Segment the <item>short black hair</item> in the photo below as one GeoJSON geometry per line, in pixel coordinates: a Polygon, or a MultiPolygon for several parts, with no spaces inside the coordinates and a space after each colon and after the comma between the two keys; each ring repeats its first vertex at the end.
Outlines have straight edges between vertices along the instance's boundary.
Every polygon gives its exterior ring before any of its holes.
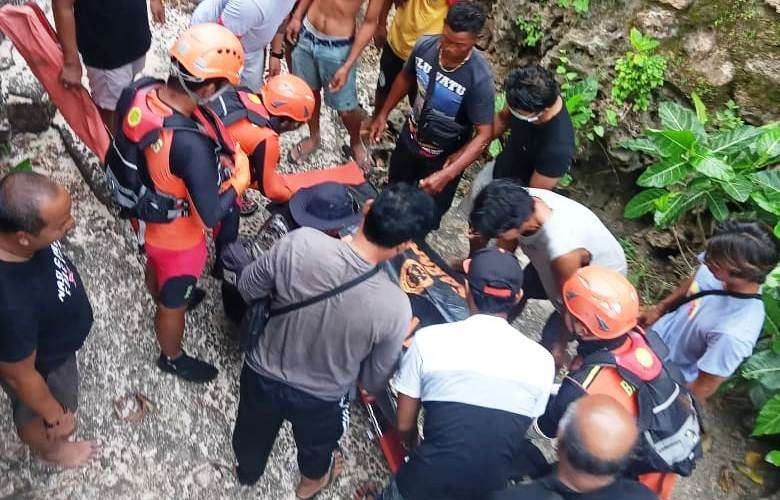
{"type": "Polygon", "coordinates": [[[40,215],[40,207],[42,202],[56,197],[60,187],[46,176],[33,172],[24,171],[9,173],[0,180],[0,233],[13,233],[19,231],[23,231],[33,235],[38,235],[45,224],[40,215]]]}
{"type": "Polygon", "coordinates": [[[719,224],[707,244],[706,253],[707,259],[726,266],[736,271],[735,276],[756,283],[763,283],[768,275],[778,263],[778,245],[776,239],[768,227],[758,221],[750,220],[728,220],[719,224]]]}
{"type": "Polygon", "coordinates": [[[397,183],[389,186],[377,196],[365,217],[363,228],[364,234],[369,241],[384,248],[392,248],[405,242],[424,238],[434,227],[435,221],[435,206],[433,198],[414,185],[403,183],[397,183]]]}
{"type": "Polygon", "coordinates": [[[493,238],[508,230],[517,228],[529,219],[534,209],[533,199],[525,188],[517,182],[510,179],[496,179],[489,184],[477,195],[470,216],[470,226],[484,238],[493,238]]]}
{"type": "Polygon", "coordinates": [[[511,298],[501,298],[492,296],[470,287],[469,291],[473,298],[475,306],[480,313],[489,314],[496,314],[509,313],[516,303],[516,297],[512,296],[511,298]]]}
{"type": "Polygon", "coordinates": [[[577,401],[574,401],[567,409],[558,426],[564,431],[559,434],[559,444],[572,466],[579,471],[592,475],[607,476],[614,476],[623,471],[634,457],[633,449],[617,459],[607,460],[598,458],[589,452],[583,442],[575,417],[577,401]]]}
{"type": "Polygon", "coordinates": [[[505,79],[505,90],[507,102],[512,108],[533,113],[540,112],[554,104],[559,94],[558,85],[551,72],[537,64],[532,64],[512,70],[505,79]]]}
{"type": "Polygon", "coordinates": [[[456,32],[468,32],[478,36],[483,29],[486,19],[486,12],[481,3],[474,1],[458,1],[450,7],[444,23],[451,29],[456,32]]]}

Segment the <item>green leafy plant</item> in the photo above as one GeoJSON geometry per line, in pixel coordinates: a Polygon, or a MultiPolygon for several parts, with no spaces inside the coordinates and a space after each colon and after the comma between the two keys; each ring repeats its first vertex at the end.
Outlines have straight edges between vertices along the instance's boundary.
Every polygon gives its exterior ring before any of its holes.
{"type": "Polygon", "coordinates": [[[587,13],[589,9],[589,0],[557,0],[557,4],[561,7],[567,9],[572,8],[576,13],[581,14],[587,13]]]}
{"type": "Polygon", "coordinates": [[[630,42],[633,48],[617,61],[615,65],[616,75],[611,91],[612,99],[619,105],[629,101],[633,101],[632,110],[637,111],[645,111],[649,105],[652,91],[663,84],[668,60],[663,56],[654,53],[660,43],[652,37],[643,35],[638,29],[632,28],[630,32],[630,42]]]}
{"type": "MultiPolygon", "coordinates": [[[[502,145],[501,138],[496,138],[489,144],[488,148],[488,152],[491,158],[497,157],[501,152],[503,147],[502,145]]],[[[498,113],[505,107],[506,103],[506,94],[503,92],[499,92],[496,96],[494,103],[494,113],[498,113]]]]}
{"type": "MultiPolygon", "coordinates": [[[[738,377],[747,383],[747,392],[753,402],[759,409],[752,435],[757,437],[780,435],[780,265],[772,271],[762,289],[762,296],[766,313],[763,334],[758,343],[755,353],[742,364],[738,377]]],[[[773,450],[766,455],[765,460],[776,466],[780,466],[780,450],[773,450]]]]}
{"type": "Polygon", "coordinates": [[[592,142],[596,136],[603,137],[605,130],[602,124],[594,124],[595,114],[594,108],[599,86],[598,78],[594,75],[590,75],[584,78],[580,77],[578,73],[568,69],[569,60],[565,51],[560,51],[559,62],[556,68],[556,73],[562,81],[560,87],[562,96],[566,105],[567,111],[577,134],[576,138],[579,144],[583,136],[592,142]]]}
{"type": "Polygon", "coordinates": [[[725,104],[725,109],[715,112],[714,121],[718,128],[723,129],[732,130],[744,125],[744,121],[740,117],[738,113],[739,111],[739,107],[733,100],[729,99],[725,104]]]}
{"type": "Polygon", "coordinates": [[[780,160],[780,122],[758,127],[743,125],[731,130],[725,129],[705,130],[706,110],[699,109],[699,116],[693,111],[671,102],[663,102],[659,107],[659,116],[663,129],[646,129],[645,136],[623,143],[623,147],[649,155],[657,161],[645,169],[636,182],[645,189],[630,199],[624,210],[624,216],[633,219],[653,212],[655,226],[663,228],[675,223],[684,213],[693,212],[700,214],[706,210],[719,222],[729,216],[731,206],[739,212],[750,212],[774,226],[776,233],[780,234],[780,170],[770,168],[780,160]]]}
{"type": "Polygon", "coordinates": [[[9,170],[9,173],[25,171],[32,171],[32,165],[31,160],[28,158],[21,161],[9,170]]]}
{"type": "Polygon", "coordinates": [[[519,15],[515,21],[516,26],[524,35],[523,43],[528,47],[536,47],[544,36],[544,32],[542,29],[543,16],[538,13],[528,18],[519,15]]]}

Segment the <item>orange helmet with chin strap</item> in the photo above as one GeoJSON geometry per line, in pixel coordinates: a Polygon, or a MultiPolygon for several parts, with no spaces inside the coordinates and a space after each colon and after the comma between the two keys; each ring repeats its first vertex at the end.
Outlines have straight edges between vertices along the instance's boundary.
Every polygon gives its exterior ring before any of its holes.
{"type": "Polygon", "coordinates": [[[186,70],[187,76],[180,72],[180,78],[193,83],[198,83],[208,79],[226,79],[233,85],[238,85],[240,80],[240,74],[244,64],[244,51],[239,39],[227,28],[215,23],[205,23],[192,26],[179,36],[170,50],[170,54],[180,69],[186,70]]]}
{"type": "Polygon", "coordinates": [[[598,266],[587,266],[576,271],[563,285],[562,296],[566,309],[587,328],[590,333],[599,338],[606,340],[614,339],[632,330],[638,324],[639,308],[639,300],[634,286],[621,274],[610,269],[598,266]]]}
{"type": "Polygon", "coordinates": [[[269,113],[275,116],[286,117],[298,122],[307,122],[312,116],[315,104],[314,94],[312,90],[304,80],[292,74],[281,74],[270,78],[266,81],[260,92],[264,104],[269,113]]]}

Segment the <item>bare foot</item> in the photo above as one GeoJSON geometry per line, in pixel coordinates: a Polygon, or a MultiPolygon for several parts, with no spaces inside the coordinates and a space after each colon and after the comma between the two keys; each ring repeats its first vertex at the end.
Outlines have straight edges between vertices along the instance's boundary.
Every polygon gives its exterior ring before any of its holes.
{"type": "Polygon", "coordinates": [[[352,151],[352,155],[358,165],[366,176],[369,174],[371,169],[371,159],[369,156],[368,151],[361,139],[357,139],[359,140],[352,142],[350,146],[352,151]]]}
{"type": "Polygon", "coordinates": [[[288,160],[296,165],[300,165],[312,154],[320,147],[320,139],[309,137],[302,140],[295,145],[288,153],[288,160]]]}
{"type": "Polygon", "coordinates": [[[378,489],[375,483],[365,483],[357,489],[353,500],[374,500],[378,492],[378,489]]]}
{"type": "Polygon", "coordinates": [[[43,456],[43,460],[51,464],[67,468],[73,468],[86,465],[90,460],[96,456],[100,449],[100,444],[96,441],[78,441],[74,442],[62,441],[60,445],[43,456]]]}
{"type": "Polygon", "coordinates": [[[333,452],[333,459],[329,470],[323,477],[316,479],[310,479],[302,475],[299,483],[296,489],[296,498],[303,500],[308,500],[314,497],[321,491],[330,485],[343,471],[343,457],[341,452],[337,450],[333,452]]]}

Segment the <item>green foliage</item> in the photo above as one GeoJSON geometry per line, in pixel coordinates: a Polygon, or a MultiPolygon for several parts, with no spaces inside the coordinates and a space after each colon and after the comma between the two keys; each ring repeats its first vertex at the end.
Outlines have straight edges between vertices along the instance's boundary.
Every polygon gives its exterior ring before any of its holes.
{"type": "Polygon", "coordinates": [[[759,413],[752,435],[756,436],[780,434],[780,394],[777,394],[764,405],[759,413]]]}
{"type": "Polygon", "coordinates": [[[9,174],[10,173],[25,171],[32,171],[32,165],[31,160],[28,158],[23,160],[9,170],[9,174]]]}
{"type": "Polygon", "coordinates": [[[722,130],[732,130],[744,125],[744,121],[738,115],[739,107],[733,100],[729,99],[725,104],[725,109],[716,112],[713,121],[717,127],[722,130]]]}
{"type": "Polygon", "coordinates": [[[780,160],[780,122],[760,127],[742,125],[733,129],[718,129],[707,131],[704,125],[708,120],[705,107],[698,105],[698,113],[671,102],[663,102],[659,107],[658,113],[663,129],[647,129],[644,137],[625,142],[622,147],[643,152],[657,160],[637,178],[637,184],[645,189],[631,199],[623,210],[626,218],[637,218],[652,212],[657,228],[668,227],[686,213],[708,211],[713,218],[720,221],[728,217],[732,207],[738,212],[751,212],[772,225],[777,225],[780,214],[780,172],[771,167],[780,160]]]}
{"type": "Polygon", "coordinates": [[[528,47],[536,47],[544,36],[544,32],[542,29],[543,16],[538,13],[528,18],[519,15],[515,21],[516,26],[524,35],[523,43],[528,47]]]}
{"type": "MultiPolygon", "coordinates": [[[[603,137],[605,130],[604,124],[596,123],[595,105],[599,87],[599,83],[596,75],[590,75],[583,78],[576,72],[568,69],[569,60],[565,51],[560,51],[559,62],[556,68],[556,73],[561,81],[560,90],[575,130],[577,143],[581,142],[584,137],[591,142],[597,137],[603,137]]],[[[614,122],[617,123],[617,115],[614,113],[614,122]]]]}
{"type": "MultiPolygon", "coordinates": [[[[495,158],[501,153],[502,149],[502,143],[500,138],[497,138],[490,142],[488,149],[488,152],[491,158],[495,158]]],[[[494,113],[498,113],[505,107],[506,103],[506,94],[503,92],[499,92],[496,96],[494,103],[494,113]]]]}
{"type": "Polygon", "coordinates": [[[624,251],[628,265],[628,278],[637,290],[643,304],[655,304],[674,288],[673,284],[666,281],[663,275],[658,272],[655,265],[647,258],[641,255],[632,241],[625,238],[619,238],[619,242],[624,251]]]}
{"type": "Polygon", "coordinates": [[[579,14],[584,14],[588,12],[589,8],[589,0],[557,0],[557,4],[561,7],[565,9],[573,8],[574,11],[579,14]]]}
{"type": "Polygon", "coordinates": [[[660,43],[652,37],[643,35],[638,29],[632,28],[630,32],[630,41],[633,48],[615,63],[616,77],[613,83],[611,95],[613,100],[619,105],[629,101],[633,101],[632,110],[637,111],[645,111],[649,105],[652,91],[663,84],[668,60],[663,56],[654,53],[660,43]]]}

